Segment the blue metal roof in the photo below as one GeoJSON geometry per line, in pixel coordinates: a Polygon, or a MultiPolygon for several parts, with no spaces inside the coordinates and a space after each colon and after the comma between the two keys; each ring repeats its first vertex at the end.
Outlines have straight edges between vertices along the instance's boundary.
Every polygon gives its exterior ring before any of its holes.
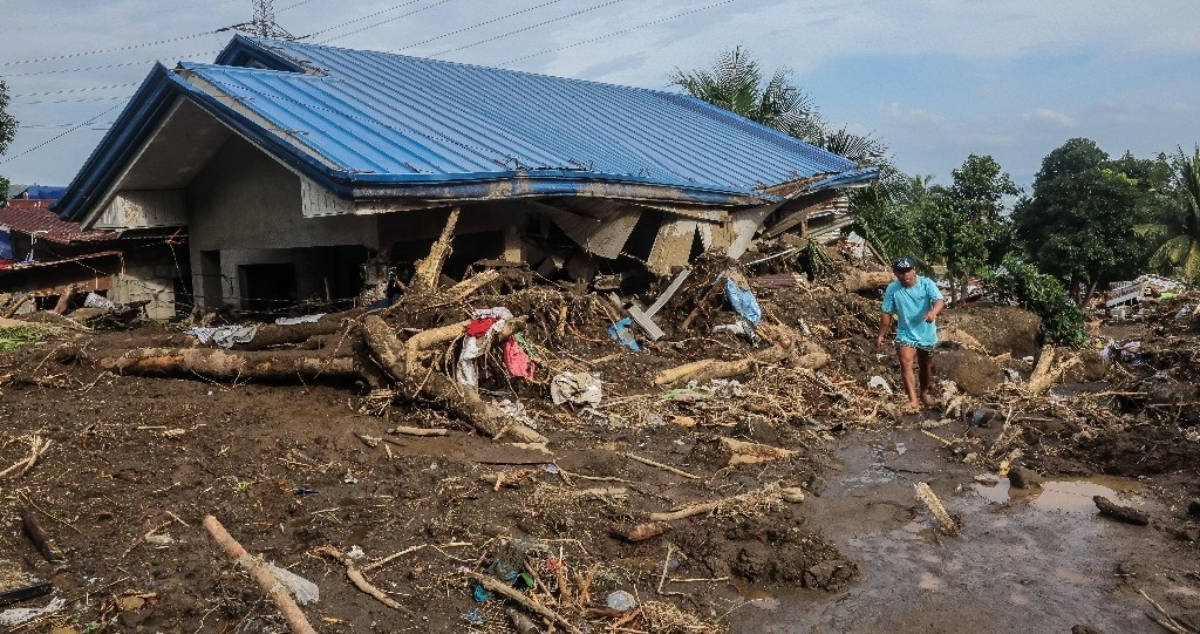
{"type": "Polygon", "coordinates": [[[61,197],[67,187],[61,186],[32,185],[27,187],[14,197],[16,198],[56,200],[61,197]]]}
{"type": "Polygon", "coordinates": [[[159,67],[149,78],[73,182],[58,211],[77,218],[97,193],[75,190],[101,185],[116,171],[107,163],[129,157],[129,147],[165,109],[159,104],[135,103],[140,99],[167,100],[180,93],[340,196],[351,198],[409,197],[474,199],[504,196],[590,195],[678,201],[720,205],[749,205],[777,199],[760,191],[762,186],[818,175],[834,177],[839,186],[873,179],[875,172],[856,170],[850,161],[696,99],[673,93],[384,53],[236,36],[214,64],[185,63],[174,73],[159,67]],[[215,97],[196,88],[192,75],[224,93],[215,97]]]}

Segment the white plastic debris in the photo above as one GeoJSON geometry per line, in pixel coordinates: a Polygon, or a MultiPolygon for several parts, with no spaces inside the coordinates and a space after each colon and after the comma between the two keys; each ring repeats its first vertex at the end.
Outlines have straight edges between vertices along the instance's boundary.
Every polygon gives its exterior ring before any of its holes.
{"type": "Polygon", "coordinates": [[[890,395],[895,393],[887,381],[881,376],[875,375],[871,377],[868,383],[868,388],[881,390],[890,395]]]}
{"type": "Polygon", "coordinates": [[[294,317],[280,317],[275,320],[275,324],[280,325],[296,325],[306,323],[314,323],[320,320],[327,313],[317,313],[294,317]]]}
{"type": "Polygon", "coordinates": [[[482,337],[466,336],[463,340],[456,371],[456,379],[460,384],[473,388],[478,388],[478,374],[475,361],[482,353],[481,343],[485,343],[496,333],[503,329],[508,320],[513,318],[512,314],[506,307],[496,307],[488,309],[477,309],[474,313],[473,320],[490,319],[497,319],[490,326],[482,337]]]}
{"type": "Polygon", "coordinates": [[[602,385],[599,379],[587,373],[564,372],[557,375],[552,379],[550,387],[551,396],[554,404],[559,405],[569,402],[575,404],[598,405],[602,399],[602,385]]]}
{"type": "Polygon", "coordinates": [[[627,612],[637,607],[637,601],[635,597],[626,591],[617,590],[607,595],[606,600],[606,604],[608,608],[622,612],[627,612]]]}
{"type": "Polygon", "coordinates": [[[0,626],[6,626],[13,627],[21,625],[37,618],[58,612],[67,604],[66,600],[61,597],[56,597],[50,601],[47,605],[41,608],[13,608],[0,612],[0,626]]]}
{"type": "Polygon", "coordinates": [[[355,560],[363,558],[365,555],[365,553],[359,545],[354,545],[347,551],[346,556],[351,559],[355,560]]]}
{"type": "Polygon", "coordinates": [[[320,593],[318,586],[314,583],[284,568],[268,563],[269,568],[279,582],[286,586],[299,604],[308,605],[319,601],[320,593]]]}
{"type": "Polygon", "coordinates": [[[112,301],[105,297],[92,292],[89,292],[84,301],[84,307],[100,308],[111,311],[116,308],[116,304],[112,301]]]}
{"type": "Polygon", "coordinates": [[[165,547],[175,543],[175,539],[168,534],[152,534],[145,537],[146,543],[152,545],[152,546],[165,547]]]}
{"type": "Polygon", "coordinates": [[[257,331],[258,325],[232,325],[217,327],[194,327],[189,329],[188,333],[196,337],[200,344],[206,344],[210,341],[223,348],[229,348],[238,343],[247,343],[252,341],[257,331]]]}
{"type": "Polygon", "coordinates": [[[358,479],[351,472],[347,472],[344,477],[342,481],[346,484],[353,485],[358,483],[358,479]]]}

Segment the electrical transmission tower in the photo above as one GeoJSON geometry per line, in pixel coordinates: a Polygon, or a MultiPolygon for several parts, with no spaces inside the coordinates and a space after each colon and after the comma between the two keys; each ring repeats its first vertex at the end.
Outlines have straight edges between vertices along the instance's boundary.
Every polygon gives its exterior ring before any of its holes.
{"type": "Polygon", "coordinates": [[[292,34],[278,24],[275,20],[275,13],[272,0],[253,0],[253,12],[251,21],[235,25],[229,28],[260,37],[290,40],[297,39],[292,34]]]}

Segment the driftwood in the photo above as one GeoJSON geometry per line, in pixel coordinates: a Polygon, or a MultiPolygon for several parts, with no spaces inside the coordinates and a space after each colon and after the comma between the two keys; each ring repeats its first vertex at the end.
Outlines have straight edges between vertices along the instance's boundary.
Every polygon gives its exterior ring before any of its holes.
{"type": "Polygon", "coordinates": [[[861,271],[853,271],[845,276],[844,284],[848,292],[859,292],[882,289],[895,279],[894,274],[888,271],[873,272],[861,271]]]}
{"type": "Polygon", "coordinates": [[[1094,496],[1093,500],[1101,514],[1122,522],[1132,524],[1146,526],[1149,522],[1149,518],[1147,514],[1134,508],[1119,505],[1102,496],[1094,496]]]}
{"type": "Polygon", "coordinates": [[[953,535],[957,533],[959,529],[958,525],[945,509],[939,498],[933,492],[927,483],[923,482],[916,482],[914,486],[916,497],[927,507],[931,514],[941,527],[945,533],[953,535]]]}
{"type": "Polygon", "coordinates": [[[16,299],[12,305],[7,308],[3,315],[4,318],[10,318],[28,301],[34,296],[30,293],[26,293],[16,299]]]}
{"type": "Polygon", "coordinates": [[[450,211],[445,224],[439,237],[431,246],[429,254],[417,263],[415,274],[410,284],[410,289],[418,293],[435,291],[444,264],[451,251],[451,243],[460,212],[460,208],[456,207],[450,211]]]}
{"type": "Polygon", "coordinates": [[[770,461],[787,457],[795,452],[786,449],[758,443],[743,441],[727,437],[720,437],[719,441],[722,447],[731,454],[727,466],[734,466],[744,464],[752,464],[770,461]]]}
{"type": "Polygon", "coordinates": [[[626,457],[637,462],[663,470],[690,479],[696,480],[701,479],[700,476],[695,475],[671,466],[661,463],[629,453],[624,453],[626,457]]]}
{"type": "Polygon", "coordinates": [[[4,470],[0,472],[0,479],[12,473],[16,477],[20,477],[29,471],[46,452],[53,443],[51,439],[44,439],[38,435],[29,436],[30,450],[30,456],[20,460],[4,470]]]}
{"type": "Polygon", "coordinates": [[[425,437],[446,436],[450,434],[449,430],[438,428],[419,428],[403,426],[397,426],[388,430],[389,434],[414,436],[421,437],[425,437]]]}
{"type": "Polygon", "coordinates": [[[69,306],[70,300],[75,291],[75,285],[70,285],[60,294],[57,302],[53,310],[53,312],[59,315],[65,315],[69,306]]]}
{"type": "MultiPolygon", "coordinates": [[[[690,504],[668,512],[651,513],[648,518],[652,522],[668,522],[714,511],[727,506],[735,504],[778,501],[784,499],[783,492],[778,486],[773,485],[759,490],[710,501],[690,504]]],[[[798,497],[789,489],[788,501],[798,501],[803,499],[803,494],[798,497]]]]}
{"type": "MultiPolygon", "coordinates": [[[[507,432],[521,442],[545,442],[546,438],[526,426],[514,421],[500,409],[482,400],[476,392],[462,387],[435,369],[422,367],[415,359],[416,350],[411,341],[426,334],[420,345],[431,345],[433,341],[443,339],[446,334],[427,335],[436,330],[449,331],[446,327],[423,331],[409,339],[405,356],[412,361],[400,361],[401,344],[384,321],[378,317],[371,316],[364,319],[364,330],[367,343],[373,355],[396,382],[398,389],[408,398],[422,397],[451,413],[468,421],[481,432],[495,439],[507,432]]],[[[459,334],[465,326],[464,323],[453,325],[459,334]]]]}
{"type": "Polygon", "coordinates": [[[502,596],[517,603],[528,610],[546,618],[559,625],[566,631],[572,634],[582,634],[581,630],[573,625],[563,617],[534,599],[499,581],[489,576],[464,569],[463,574],[480,585],[486,590],[502,596]]]}
{"type": "Polygon", "coordinates": [[[38,522],[35,516],[27,508],[19,507],[18,512],[22,521],[23,530],[46,560],[51,563],[65,563],[65,558],[59,553],[38,522]]]}
{"type": "Polygon", "coordinates": [[[213,538],[229,556],[245,569],[264,592],[269,595],[279,610],[291,631],[298,634],[316,634],[316,630],[310,624],[285,587],[275,576],[268,567],[254,558],[231,536],[214,516],[208,515],[203,520],[203,525],[213,538]]]}
{"type": "Polygon", "coordinates": [[[779,363],[787,357],[791,349],[789,342],[782,342],[747,358],[730,361],[707,359],[689,363],[659,372],[653,380],[654,385],[661,386],[683,383],[694,380],[702,384],[712,379],[736,376],[748,373],[758,364],[779,363]]]}
{"type": "Polygon", "coordinates": [[[331,546],[325,546],[315,549],[317,553],[334,558],[345,566],[347,577],[356,588],[374,598],[386,606],[406,613],[413,617],[412,612],[400,604],[366,580],[354,563],[354,561],[331,546]]]}
{"type": "Polygon", "coordinates": [[[343,332],[346,327],[346,321],[361,316],[366,309],[354,309],[349,311],[328,314],[315,322],[289,325],[267,324],[258,327],[252,340],[248,342],[236,344],[232,347],[237,350],[261,350],[274,346],[304,342],[312,337],[324,335],[333,335],[343,332]]]}
{"type": "Polygon", "coordinates": [[[96,362],[102,369],[121,374],[185,377],[199,375],[220,380],[255,379],[292,379],[298,376],[306,379],[323,378],[353,378],[361,376],[361,369],[354,356],[337,356],[306,350],[236,351],[202,348],[140,348],[103,353],[96,362]]]}
{"type": "Polygon", "coordinates": [[[645,522],[633,526],[624,530],[618,529],[614,529],[609,533],[614,537],[632,543],[641,542],[662,535],[670,530],[670,525],[664,522],[645,522]]]}
{"type": "Polygon", "coordinates": [[[418,367],[418,352],[438,344],[452,341],[465,333],[465,329],[469,325],[471,320],[465,320],[436,328],[424,330],[411,336],[404,344],[405,352],[405,367],[414,368],[418,367]]]}
{"type": "Polygon", "coordinates": [[[501,273],[495,269],[487,269],[446,289],[444,294],[446,298],[451,301],[460,301],[473,294],[483,287],[499,279],[501,273]]]}

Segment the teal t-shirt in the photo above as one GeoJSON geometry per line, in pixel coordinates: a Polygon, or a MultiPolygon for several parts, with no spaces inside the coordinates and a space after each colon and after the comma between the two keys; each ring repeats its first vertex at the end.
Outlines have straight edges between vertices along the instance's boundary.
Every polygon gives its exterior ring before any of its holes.
{"type": "Polygon", "coordinates": [[[934,282],[927,277],[917,276],[916,283],[911,287],[906,287],[898,280],[892,281],[886,289],[883,301],[882,312],[890,314],[897,314],[897,341],[924,347],[934,347],[937,343],[936,323],[925,321],[925,316],[932,308],[934,303],[944,298],[934,282]]]}

